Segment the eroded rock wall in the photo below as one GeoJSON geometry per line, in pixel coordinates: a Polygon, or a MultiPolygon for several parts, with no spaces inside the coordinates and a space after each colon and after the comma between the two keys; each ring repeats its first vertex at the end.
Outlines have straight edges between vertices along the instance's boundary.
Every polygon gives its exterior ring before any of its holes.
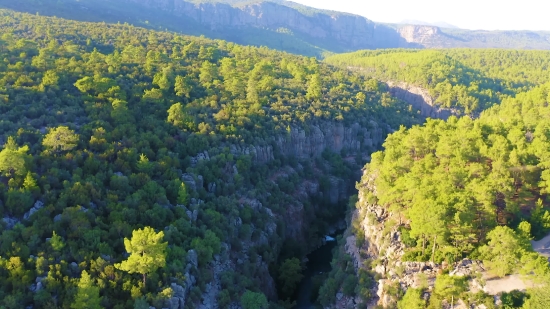
{"type": "Polygon", "coordinates": [[[415,46],[404,39],[398,31],[385,25],[375,23],[361,16],[349,14],[328,12],[322,13],[305,14],[294,8],[289,6],[270,1],[266,1],[237,7],[222,3],[203,3],[197,4],[179,0],[124,0],[127,2],[139,4],[151,8],[160,9],[185,18],[190,18],[211,30],[226,30],[230,28],[240,28],[251,27],[263,29],[267,28],[274,30],[281,28],[286,28],[311,38],[337,42],[343,45],[343,49],[354,50],[372,48],[408,47],[415,46]]]}
{"type": "Polygon", "coordinates": [[[435,100],[426,89],[402,82],[396,82],[390,81],[385,84],[387,84],[390,94],[395,97],[412,105],[415,109],[419,110],[422,116],[428,118],[434,118],[446,120],[452,115],[456,115],[457,111],[452,109],[442,108],[435,104],[435,100]]]}

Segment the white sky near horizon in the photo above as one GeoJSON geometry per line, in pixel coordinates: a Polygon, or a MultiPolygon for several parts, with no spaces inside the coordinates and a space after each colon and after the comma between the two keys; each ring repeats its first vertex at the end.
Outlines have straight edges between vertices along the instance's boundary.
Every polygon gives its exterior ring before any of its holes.
{"type": "Polygon", "coordinates": [[[405,20],[417,20],[425,22],[445,22],[466,29],[479,30],[550,30],[550,0],[463,0],[459,1],[437,0],[290,0],[298,3],[317,8],[351,13],[363,16],[373,21],[395,23],[405,20]]]}

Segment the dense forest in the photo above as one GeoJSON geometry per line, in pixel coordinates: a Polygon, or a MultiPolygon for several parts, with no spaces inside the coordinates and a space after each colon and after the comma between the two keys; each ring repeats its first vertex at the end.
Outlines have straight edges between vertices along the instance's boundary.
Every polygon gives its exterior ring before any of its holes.
{"type": "Polygon", "coordinates": [[[513,97],[518,93],[527,91],[533,87],[550,81],[550,77],[547,73],[550,63],[550,52],[544,51],[528,51],[485,49],[408,50],[396,49],[392,50],[360,51],[354,53],[335,55],[324,60],[328,63],[357,70],[367,76],[377,78],[385,81],[404,82],[422,87],[428,90],[438,105],[448,108],[456,108],[467,114],[476,114],[489,107],[501,102],[504,98],[513,97]]]}
{"type": "MultiPolygon", "coordinates": [[[[544,84],[514,98],[505,98],[502,103],[483,112],[479,119],[451,117],[448,121],[428,120],[425,125],[402,129],[388,136],[384,145],[385,151],[374,153],[359,187],[361,197],[370,204],[379,205],[397,216],[385,227],[400,226],[401,238],[407,248],[402,261],[429,261],[452,264],[467,257],[482,261],[489,272],[499,277],[519,273],[532,283],[526,294],[519,292],[513,295],[505,294],[503,308],[547,308],[549,299],[550,271],[547,258],[533,251],[530,241],[547,235],[550,230],[550,213],[548,207],[550,188],[550,84],[544,84]]],[[[399,304],[399,308],[442,308],[442,302],[460,298],[464,300],[475,298],[464,277],[442,275],[438,276],[428,304],[422,297],[424,290],[410,288],[399,304]],[[451,283],[454,288],[444,288],[451,283]]],[[[493,305],[492,296],[489,303],[493,305]]]]}
{"type": "MultiPolygon", "coordinates": [[[[297,287],[303,277],[304,257],[320,245],[337,220],[347,215],[357,248],[367,243],[357,221],[377,219],[360,207],[362,202],[382,208],[390,219],[381,234],[396,230],[404,249],[401,262],[428,262],[452,265],[465,258],[482,261],[487,271],[498,278],[517,273],[533,284],[526,291],[501,294],[503,308],[543,309],[550,301],[550,270],[547,259],[533,250],[530,242],[550,233],[550,75],[550,52],[485,49],[409,50],[398,49],[365,51],[328,57],[326,61],[235,43],[135,27],[127,23],[93,23],[0,10],[0,240],[0,309],[39,308],[183,309],[198,308],[291,309],[295,304],[297,287]],[[385,82],[401,82],[426,88],[439,106],[457,111],[449,120],[425,119],[411,105],[392,96],[385,82]],[[353,196],[356,179],[359,196],[353,196]]],[[[376,297],[373,289],[380,277],[371,272],[380,261],[368,260],[358,272],[340,237],[331,272],[315,277],[313,295],[323,307],[333,304],[338,296],[359,297],[364,304],[376,297]]],[[[496,307],[492,295],[470,293],[466,279],[440,272],[427,300],[427,288],[389,287],[399,299],[396,308],[440,308],[459,298],[496,307]]],[[[24,4],[29,11],[33,3],[51,9],[56,6],[28,0],[24,4]]],[[[143,23],[157,29],[161,20],[143,23]]],[[[80,4],[62,12],[69,15],[80,4]]],[[[233,5],[250,2],[226,0],[233,5]]],[[[306,16],[320,12],[304,10],[306,16]]]]}
{"type": "Polygon", "coordinates": [[[205,291],[223,308],[240,303],[244,309],[266,307],[268,299],[276,309],[276,300],[291,300],[300,272],[299,260],[309,249],[298,241],[313,244],[330,218],[342,210],[328,199],[328,192],[339,186],[339,179],[351,180],[370,152],[378,147],[383,137],[401,124],[412,125],[421,121],[408,105],[389,96],[377,81],[320,63],[316,60],[259,48],[147,30],[130,26],[75,22],[1,10],[0,15],[0,137],[4,146],[0,153],[0,279],[0,308],[164,308],[200,308],[205,291]],[[322,149],[302,158],[281,147],[293,143],[295,136],[310,136],[318,128],[340,127],[348,134],[355,127],[367,128],[356,132],[354,148],[322,149]],[[310,194],[304,187],[308,183],[319,190],[310,194]],[[271,277],[276,278],[278,294],[274,294],[271,277]]]}

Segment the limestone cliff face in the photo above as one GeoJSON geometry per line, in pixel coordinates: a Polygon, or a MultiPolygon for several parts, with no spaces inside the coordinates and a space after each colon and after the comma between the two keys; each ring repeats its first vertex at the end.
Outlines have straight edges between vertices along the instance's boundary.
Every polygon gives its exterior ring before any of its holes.
{"type": "Polygon", "coordinates": [[[371,48],[396,47],[407,47],[411,44],[406,41],[393,29],[387,26],[375,23],[363,17],[356,15],[337,13],[332,14],[324,13],[304,14],[294,8],[274,2],[267,1],[236,7],[222,3],[203,3],[197,4],[179,0],[123,0],[150,8],[160,9],[184,18],[190,18],[211,30],[243,29],[249,27],[275,30],[281,28],[289,29],[297,33],[328,42],[343,44],[343,49],[352,50],[371,48]]]}
{"type": "Polygon", "coordinates": [[[426,89],[402,82],[396,82],[390,81],[386,83],[388,85],[389,91],[393,96],[408,103],[418,110],[423,117],[436,118],[446,120],[452,115],[456,115],[458,111],[451,109],[438,107],[435,103],[434,99],[426,89]]]}
{"type": "Polygon", "coordinates": [[[289,134],[285,136],[279,136],[276,140],[277,149],[285,156],[294,156],[301,159],[305,159],[320,156],[326,149],[338,153],[345,149],[350,153],[355,154],[366,148],[371,148],[380,145],[385,138],[385,133],[389,133],[389,128],[382,129],[376,122],[372,121],[369,128],[362,127],[357,123],[347,127],[340,123],[336,122],[322,124],[308,127],[307,131],[302,128],[293,128],[289,134]]]}
{"type": "MultiPolygon", "coordinates": [[[[274,160],[276,155],[281,155],[285,157],[295,157],[300,160],[318,157],[327,149],[332,152],[339,153],[344,149],[351,155],[362,153],[367,150],[379,147],[385,139],[386,135],[392,131],[389,126],[371,121],[368,127],[363,127],[357,123],[347,126],[339,122],[325,122],[321,124],[302,127],[291,127],[287,134],[279,135],[270,140],[258,145],[239,145],[233,144],[229,145],[230,150],[233,155],[249,155],[257,163],[266,163],[274,160]]],[[[205,159],[209,160],[208,153],[199,153],[191,162],[197,162],[205,159]]]]}
{"type": "Polygon", "coordinates": [[[412,25],[408,25],[402,27],[397,30],[401,36],[409,43],[415,43],[424,44],[429,43],[433,41],[440,36],[441,32],[439,28],[434,26],[412,25]]]}

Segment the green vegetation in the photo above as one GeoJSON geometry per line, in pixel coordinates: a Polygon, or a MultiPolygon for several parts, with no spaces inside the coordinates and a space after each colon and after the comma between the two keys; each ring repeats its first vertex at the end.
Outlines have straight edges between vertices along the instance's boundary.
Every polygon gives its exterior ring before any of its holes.
{"type": "MultiPolygon", "coordinates": [[[[367,167],[369,174],[377,176],[374,182],[377,189],[375,197],[378,203],[410,220],[410,236],[416,239],[421,256],[438,260],[449,259],[460,259],[465,254],[471,253],[477,244],[483,244],[487,238],[499,240],[503,237],[522,237],[511,230],[496,230],[489,234],[490,230],[499,225],[517,226],[523,220],[531,221],[532,229],[523,225],[523,234],[528,231],[535,235],[544,235],[548,230],[544,227],[549,223],[540,223],[547,216],[543,206],[549,188],[547,180],[549,173],[549,129],[547,120],[550,113],[547,102],[550,85],[545,85],[511,99],[504,100],[501,106],[488,109],[477,121],[466,117],[458,119],[453,117],[446,122],[439,120],[429,120],[424,127],[415,126],[408,131],[404,128],[389,136],[384,145],[386,151],[373,154],[373,160],[367,167]],[[426,250],[428,242],[433,245],[432,253],[426,250]]],[[[518,246],[514,245],[515,249],[522,250],[521,240],[515,240],[518,246]]]]}
{"type": "Polygon", "coordinates": [[[314,128],[360,126],[382,136],[401,124],[412,125],[421,121],[406,104],[368,86],[377,82],[347,71],[336,69],[312,59],[259,48],[147,30],[125,25],[83,23],[0,10],[0,137],[4,145],[0,153],[0,257],[0,308],[68,308],[86,303],[105,308],[162,308],[175,294],[172,284],[188,287],[186,309],[196,306],[214,275],[212,262],[218,255],[222,261],[236,261],[232,268],[216,274],[223,290],[216,296],[223,309],[243,299],[264,304],[262,295],[271,293],[263,284],[269,268],[282,282],[287,297],[302,275],[280,266],[303,256],[324,227],[324,220],[342,211],[319,194],[296,190],[312,183],[329,193],[334,179],[351,179],[364,159],[355,155],[369,152],[378,147],[377,136],[358,136],[357,149],[333,153],[327,148],[321,155],[300,159],[285,151],[297,131],[309,135],[314,128]],[[306,233],[291,224],[302,217],[312,229],[306,233]],[[307,242],[294,248],[285,244],[290,237],[307,242]]]}
{"type": "Polygon", "coordinates": [[[101,300],[99,295],[100,289],[96,287],[89,274],[84,270],[78,283],[78,290],[74,302],[71,306],[72,309],[101,309],[100,300],[101,300]]]}
{"type": "MultiPolygon", "coordinates": [[[[447,121],[429,119],[424,126],[415,126],[409,129],[402,128],[387,138],[384,151],[373,154],[362,181],[366,188],[376,188],[375,192],[360,188],[360,193],[367,202],[380,205],[398,216],[403,239],[408,248],[402,259],[416,261],[455,262],[467,257],[483,260],[489,272],[501,277],[509,274],[522,273],[530,281],[535,283],[533,290],[528,290],[526,300],[520,295],[505,295],[508,308],[540,308],[549,296],[544,292],[550,284],[550,268],[546,258],[533,251],[529,240],[545,236],[550,230],[548,202],[550,167],[550,129],[549,84],[545,84],[511,98],[503,99],[502,104],[484,111],[478,119],[452,117],[447,121]]],[[[437,278],[428,308],[440,308],[443,302],[449,303],[460,298],[468,300],[466,278],[441,274],[437,278]]],[[[413,289],[399,302],[399,306],[418,307],[419,292],[413,289]]]]}
{"type": "Polygon", "coordinates": [[[544,51],[527,51],[480,49],[411,50],[395,49],[396,50],[362,51],[328,57],[325,61],[334,65],[350,67],[366,75],[387,81],[402,82],[423,87],[429,91],[436,104],[448,108],[456,108],[467,114],[476,114],[487,108],[499,103],[504,99],[550,81],[547,71],[550,66],[550,52],[544,51]]]}
{"type": "Polygon", "coordinates": [[[255,293],[248,290],[242,295],[241,299],[241,303],[243,307],[243,309],[267,309],[268,307],[268,303],[267,299],[264,294],[260,293],[255,293]]]}
{"type": "Polygon", "coordinates": [[[303,278],[302,271],[302,267],[300,264],[300,260],[296,258],[286,259],[280,266],[278,279],[282,283],[280,284],[281,288],[282,294],[285,299],[290,298],[295,291],[298,285],[303,278]]]}
{"type": "Polygon", "coordinates": [[[402,299],[399,301],[397,305],[398,309],[424,309],[426,306],[426,302],[422,297],[422,290],[420,289],[409,288],[402,299]]]}
{"type": "MultiPolygon", "coordinates": [[[[129,3],[117,0],[20,0],[16,1],[0,0],[0,8],[10,9],[12,10],[45,16],[54,16],[69,19],[89,22],[126,23],[136,26],[163,31],[167,30],[188,35],[203,36],[213,39],[221,39],[244,45],[263,46],[300,55],[321,57],[326,54],[337,52],[346,52],[352,49],[346,48],[330,39],[315,38],[299,33],[277,29],[254,27],[223,29],[212,30],[210,25],[202,24],[189,17],[183,18],[178,14],[157,7],[145,6],[138,2],[129,3]]],[[[277,4],[294,8],[306,16],[311,16],[317,14],[333,15],[337,13],[319,10],[288,1],[271,0],[277,4]]],[[[225,3],[236,7],[266,1],[252,0],[196,0],[186,2],[201,3],[225,3]]]]}
{"type": "Polygon", "coordinates": [[[128,259],[119,264],[115,264],[115,268],[131,273],[140,273],[143,277],[143,284],[146,285],[146,278],[147,274],[155,273],[158,268],[163,268],[166,264],[166,251],[167,243],[163,243],[161,242],[164,236],[163,232],[156,233],[151,227],[145,227],[142,231],[141,229],[132,231],[132,237],[130,240],[126,238],[124,239],[124,243],[126,250],[130,255],[128,259]]]}
{"type": "Polygon", "coordinates": [[[358,274],[355,273],[355,267],[351,258],[346,252],[344,239],[338,239],[338,247],[333,250],[333,259],[331,263],[332,269],[330,273],[317,275],[314,279],[322,279],[321,284],[319,284],[318,289],[313,291],[314,300],[318,301],[322,306],[328,306],[332,304],[336,301],[336,295],[340,292],[349,297],[358,296],[365,303],[371,300],[373,295],[371,290],[376,284],[372,273],[364,269],[360,269],[358,274]]]}

